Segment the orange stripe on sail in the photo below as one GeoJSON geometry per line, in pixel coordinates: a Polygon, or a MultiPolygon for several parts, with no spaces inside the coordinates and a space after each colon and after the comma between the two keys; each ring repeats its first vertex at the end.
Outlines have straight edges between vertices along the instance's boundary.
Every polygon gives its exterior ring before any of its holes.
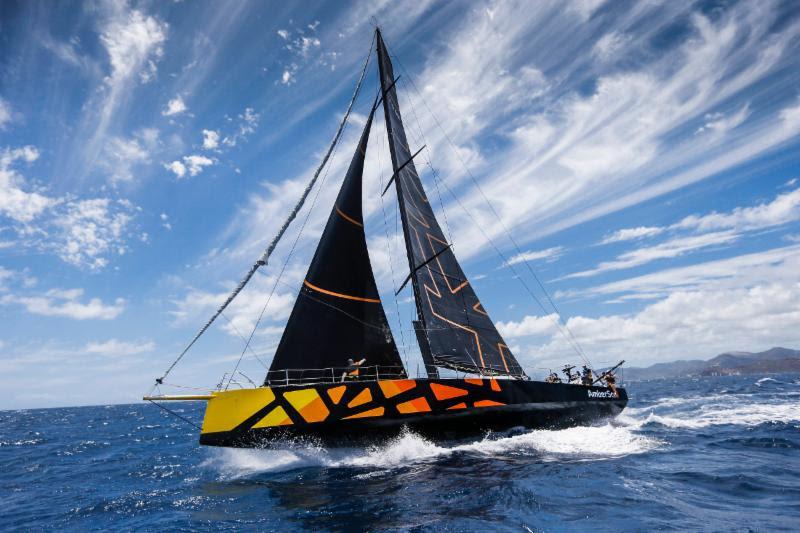
{"type": "Polygon", "coordinates": [[[329,295],[345,299],[373,303],[380,303],[380,299],[366,298],[344,294],[326,290],[316,286],[310,283],[306,280],[304,280],[304,285],[318,292],[329,295]]]}
{"type": "Polygon", "coordinates": [[[363,228],[363,223],[361,223],[351,217],[347,215],[338,208],[338,206],[335,206],[335,209],[338,214],[343,218],[348,221],[358,226],[363,228]]]}

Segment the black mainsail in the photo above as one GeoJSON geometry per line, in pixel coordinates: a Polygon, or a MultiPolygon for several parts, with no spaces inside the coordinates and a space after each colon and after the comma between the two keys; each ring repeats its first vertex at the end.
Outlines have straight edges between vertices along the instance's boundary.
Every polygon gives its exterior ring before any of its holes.
{"type": "Polygon", "coordinates": [[[430,360],[434,365],[473,373],[524,376],[523,371],[481,304],[459,264],[436,219],[415,167],[400,113],[392,64],[380,32],[376,29],[379,66],[386,126],[411,275],[411,279],[419,318],[416,328],[423,358],[428,366],[430,360]]]}
{"type": "Polygon", "coordinates": [[[349,358],[356,360],[367,359],[360,373],[375,376],[376,371],[388,378],[402,378],[406,375],[381,302],[368,255],[362,212],[362,178],[365,155],[374,112],[374,107],[368,118],[358,145],[281,339],[264,384],[298,383],[337,378],[335,368],[344,369],[349,358]]]}

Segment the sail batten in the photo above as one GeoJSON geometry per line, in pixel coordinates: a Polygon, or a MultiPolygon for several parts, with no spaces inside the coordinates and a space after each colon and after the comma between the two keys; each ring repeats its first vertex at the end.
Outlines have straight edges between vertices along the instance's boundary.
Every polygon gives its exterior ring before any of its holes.
{"type": "Polygon", "coordinates": [[[365,358],[364,366],[373,373],[402,378],[406,374],[390,329],[375,281],[367,248],[362,209],[362,180],[365,155],[374,112],[374,107],[368,118],[359,142],[286,326],[264,384],[300,383],[324,380],[339,379],[338,374],[347,367],[349,358],[358,361],[365,358]]]}
{"type": "Polygon", "coordinates": [[[524,376],[522,369],[491,320],[466,277],[442,231],[431,207],[416,169],[408,142],[399,108],[392,63],[379,30],[377,30],[378,63],[383,96],[382,101],[398,199],[409,265],[409,269],[418,315],[415,327],[425,363],[466,372],[494,375],[524,376]]]}

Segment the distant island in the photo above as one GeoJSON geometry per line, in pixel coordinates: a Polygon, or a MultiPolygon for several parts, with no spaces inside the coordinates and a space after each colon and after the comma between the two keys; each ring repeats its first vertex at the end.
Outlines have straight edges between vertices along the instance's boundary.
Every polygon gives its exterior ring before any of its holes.
{"type": "Polygon", "coordinates": [[[659,363],[645,368],[629,367],[624,368],[624,378],[629,381],[667,378],[717,376],[791,372],[800,372],[800,350],[776,347],[769,350],[757,353],[743,352],[729,352],[723,353],[709,360],[682,360],[666,363],[659,363]]]}

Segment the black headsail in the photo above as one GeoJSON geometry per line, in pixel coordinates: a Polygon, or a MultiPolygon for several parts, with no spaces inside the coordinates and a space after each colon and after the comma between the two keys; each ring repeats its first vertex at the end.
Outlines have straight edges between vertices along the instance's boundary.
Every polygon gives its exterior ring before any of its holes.
{"type": "Polygon", "coordinates": [[[346,366],[348,359],[367,359],[360,371],[361,375],[375,376],[376,368],[381,376],[405,377],[405,371],[392,336],[376,285],[368,254],[362,216],[362,175],[369,134],[374,112],[374,108],[369,117],[310,266],[276,352],[265,382],[268,384],[299,383],[336,378],[346,366]]]}
{"type": "Polygon", "coordinates": [[[423,358],[430,358],[435,365],[463,371],[494,375],[524,376],[522,369],[495,327],[465,276],[436,219],[412,160],[413,154],[408,145],[394,85],[395,81],[392,64],[379,30],[377,30],[377,42],[384,111],[396,187],[420,325],[418,337],[423,358]]]}

